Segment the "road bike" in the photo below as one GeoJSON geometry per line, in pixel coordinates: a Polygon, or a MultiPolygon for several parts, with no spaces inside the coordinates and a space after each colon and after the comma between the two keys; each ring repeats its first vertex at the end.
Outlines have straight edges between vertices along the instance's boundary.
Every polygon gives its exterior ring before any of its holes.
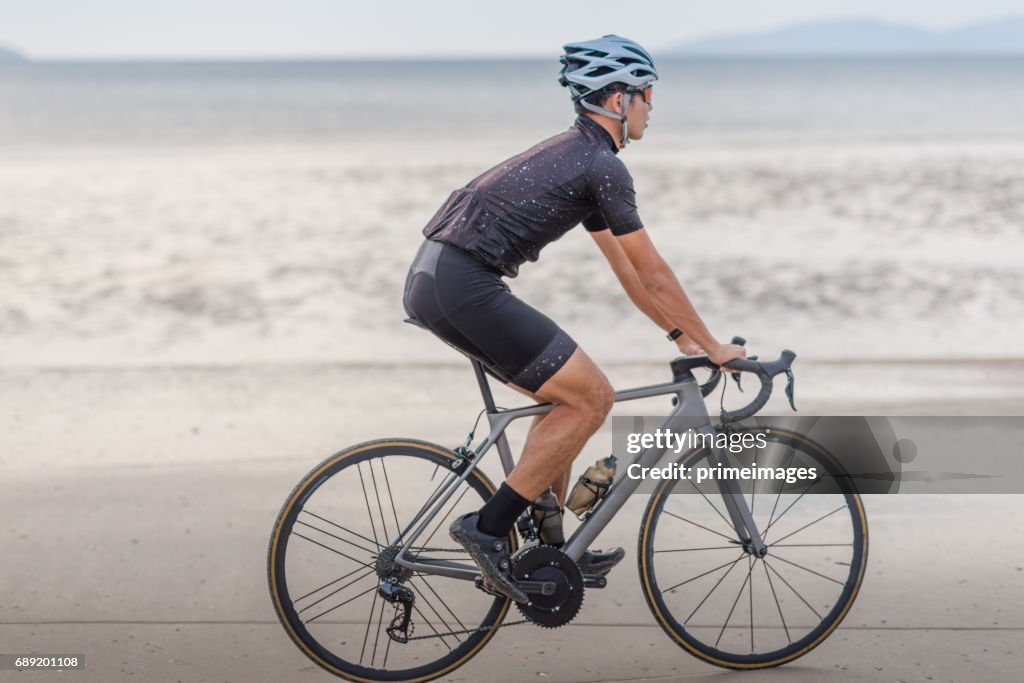
{"type": "Polygon", "coordinates": [[[655,620],[673,642],[703,661],[735,670],[778,666],[802,656],[823,642],[849,613],[865,573],[868,539],[865,511],[853,481],[829,451],[796,432],[742,424],[769,401],[775,376],[786,373],[791,403],[793,353],[785,350],[777,361],[738,360],[728,368],[754,374],[762,383],[757,397],[743,409],[724,411],[713,424],[703,400],[725,375],[705,356],[684,356],[671,361],[672,382],[615,392],[616,403],[666,395],[674,400],[664,428],[714,436],[722,432],[763,434],[765,445],[748,456],[715,446],[713,438],[679,456],[653,446],[620,464],[618,477],[560,550],[541,544],[528,522],[522,548],[515,530],[509,536],[514,576],[531,601],[524,605],[487,591],[466,551],[448,537],[447,528],[456,517],[479,508],[496,489],[478,465],[494,447],[506,477],[515,465],[505,432],[511,422],[551,411],[550,403],[506,410],[496,406],[482,364],[472,359],[490,432],[473,446],[473,432],[462,447],[450,448],[414,439],[390,438],[361,443],[331,455],[306,475],[288,496],[273,527],[268,554],[268,578],[275,611],[291,639],[315,663],[338,676],[355,681],[424,681],[448,674],[477,654],[501,627],[530,623],[551,629],[569,623],[580,610],[584,593],[609,589],[606,576],[582,575],[575,563],[642,482],[625,474],[630,463],[649,468],[670,463],[691,468],[755,465],[815,468],[816,478],[794,484],[741,486],[737,480],[724,478],[698,484],[689,478],[662,479],[650,494],[640,524],[636,554],[642,590],[655,620]],[[701,367],[712,373],[701,385],[692,372],[701,367]],[[520,618],[505,623],[514,604],[520,618]]]}

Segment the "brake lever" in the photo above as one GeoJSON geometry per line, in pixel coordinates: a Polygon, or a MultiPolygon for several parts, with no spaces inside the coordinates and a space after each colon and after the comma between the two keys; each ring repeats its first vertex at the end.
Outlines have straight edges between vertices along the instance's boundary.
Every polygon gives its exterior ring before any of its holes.
{"type": "MultiPolygon", "coordinates": [[[[734,372],[730,373],[732,378],[735,382],[739,391],[743,393],[741,381],[741,372],[734,372]]],[[[756,355],[747,357],[747,360],[756,361],[759,357],[756,355]]]]}
{"type": "Polygon", "coordinates": [[[793,411],[797,411],[795,404],[795,376],[791,368],[786,370],[787,382],[785,392],[793,411]]]}

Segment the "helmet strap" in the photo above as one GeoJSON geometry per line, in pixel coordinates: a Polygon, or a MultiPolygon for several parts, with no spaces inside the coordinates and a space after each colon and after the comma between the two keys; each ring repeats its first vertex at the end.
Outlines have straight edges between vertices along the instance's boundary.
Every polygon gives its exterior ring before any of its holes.
{"type": "Polygon", "coordinates": [[[627,113],[630,102],[631,96],[629,93],[624,93],[622,104],[622,113],[621,117],[622,129],[622,135],[621,146],[624,147],[629,143],[627,113]]]}
{"type": "Polygon", "coordinates": [[[627,112],[631,97],[629,93],[623,93],[623,108],[621,114],[598,106],[587,101],[586,99],[580,98],[580,102],[585,109],[603,116],[615,119],[619,119],[622,125],[622,138],[619,145],[623,147],[629,143],[628,132],[627,112]]]}

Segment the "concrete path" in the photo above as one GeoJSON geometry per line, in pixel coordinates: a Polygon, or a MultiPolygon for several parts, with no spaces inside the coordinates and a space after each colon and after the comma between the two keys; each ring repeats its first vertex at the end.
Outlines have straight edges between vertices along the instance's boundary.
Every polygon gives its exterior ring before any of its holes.
{"type": "MultiPolygon", "coordinates": [[[[3,680],[151,681],[334,681],[301,654],[275,619],[266,585],[266,544],[275,515],[294,483],[318,461],[343,445],[378,436],[406,434],[454,445],[468,429],[477,408],[471,377],[459,367],[424,369],[281,366],[268,368],[0,371],[0,536],[3,591],[0,596],[0,652],[84,654],[88,666],[83,672],[1,673],[3,680]]],[[[1015,681],[1024,662],[1024,565],[1021,496],[870,496],[871,557],[862,593],[840,630],[809,655],[780,669],[746,674],[714,669],[683,652],[656,626],[643,601],[635,567],[636,530],[643,501],[631,502],[600,541],[624,546],[629,554],[605,592],[591,591],[574,624],[552,632],[525,625],[504,630],[476,657],[449,680],[668,681],[700,677],[774,681],[1015,681]]],[[[848,366],[816,366],[802,385],[802,412],[897,414],[1022,414],[1021,367],[969,367],[953,377],[959,398],[930,391],[931,381],[949,386],[950,373],[932,367],[901,366],[859,374],[893,386],[878,399],[848,366]]],[[[662,380],[660,367],[620,367],[609,371],[617,385],[662,380]]],[[[597,435],[580,463],[600,455],[608,436],[597,435]]]]}

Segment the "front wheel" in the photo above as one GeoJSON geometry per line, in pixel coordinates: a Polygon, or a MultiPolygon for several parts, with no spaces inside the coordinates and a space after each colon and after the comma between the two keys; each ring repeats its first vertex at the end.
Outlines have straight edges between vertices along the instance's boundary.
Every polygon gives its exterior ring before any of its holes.
{"type": "MultiPolygon", "coordinates": [[[[773,428],[766,436],[767,448],[754,449],[745,461],[739,455],[737,465],[780,468],[816,467],[819,474],[816,480],[783,485],[761,480],[743,494],[768,551],[763,558],[747,552],[733,527],[718,487],[683,478],[664,480],[650,500],[644,514],[639,541],[640,574],[645,597],[660,626],[679,646],[708,663],[731,669],[767,668],[792,661],[819,645],[842,621],[857,596],[866,567],[868,532],[863,504],[841,465],[824,449],[800,435],[773,428]]],[[[691,468],[710,466],[709,450],[699,449],[685,454],[678,463],[691,468]]]]}
{"type": "MultiPolygon", "coordinates": [[[[464,664],[492,638],[507,612],[511,601],[477,591],[472,582],[406,570],[392,561],[415,516],[462,462],[447,448],[419,441],[393,438],[357,445],[331,456],[305,476],[285,502],[275,524],[268,553],[268,578],[274,607],[289,636],[310,659],[332,673],[353,681],[426,681],[445,674],[464,664]],[[414,594],[409,642],[396,642],[386,633],[403,608],[379,596],[377,587],[386,581],[414,594]]],[[[496,490],[485,474],[476,469],[457,489],[410,550],[413,555],[472,563],[467,553],[449,538],[446,527],[459,515],[478,509],[496,490]]]]}

